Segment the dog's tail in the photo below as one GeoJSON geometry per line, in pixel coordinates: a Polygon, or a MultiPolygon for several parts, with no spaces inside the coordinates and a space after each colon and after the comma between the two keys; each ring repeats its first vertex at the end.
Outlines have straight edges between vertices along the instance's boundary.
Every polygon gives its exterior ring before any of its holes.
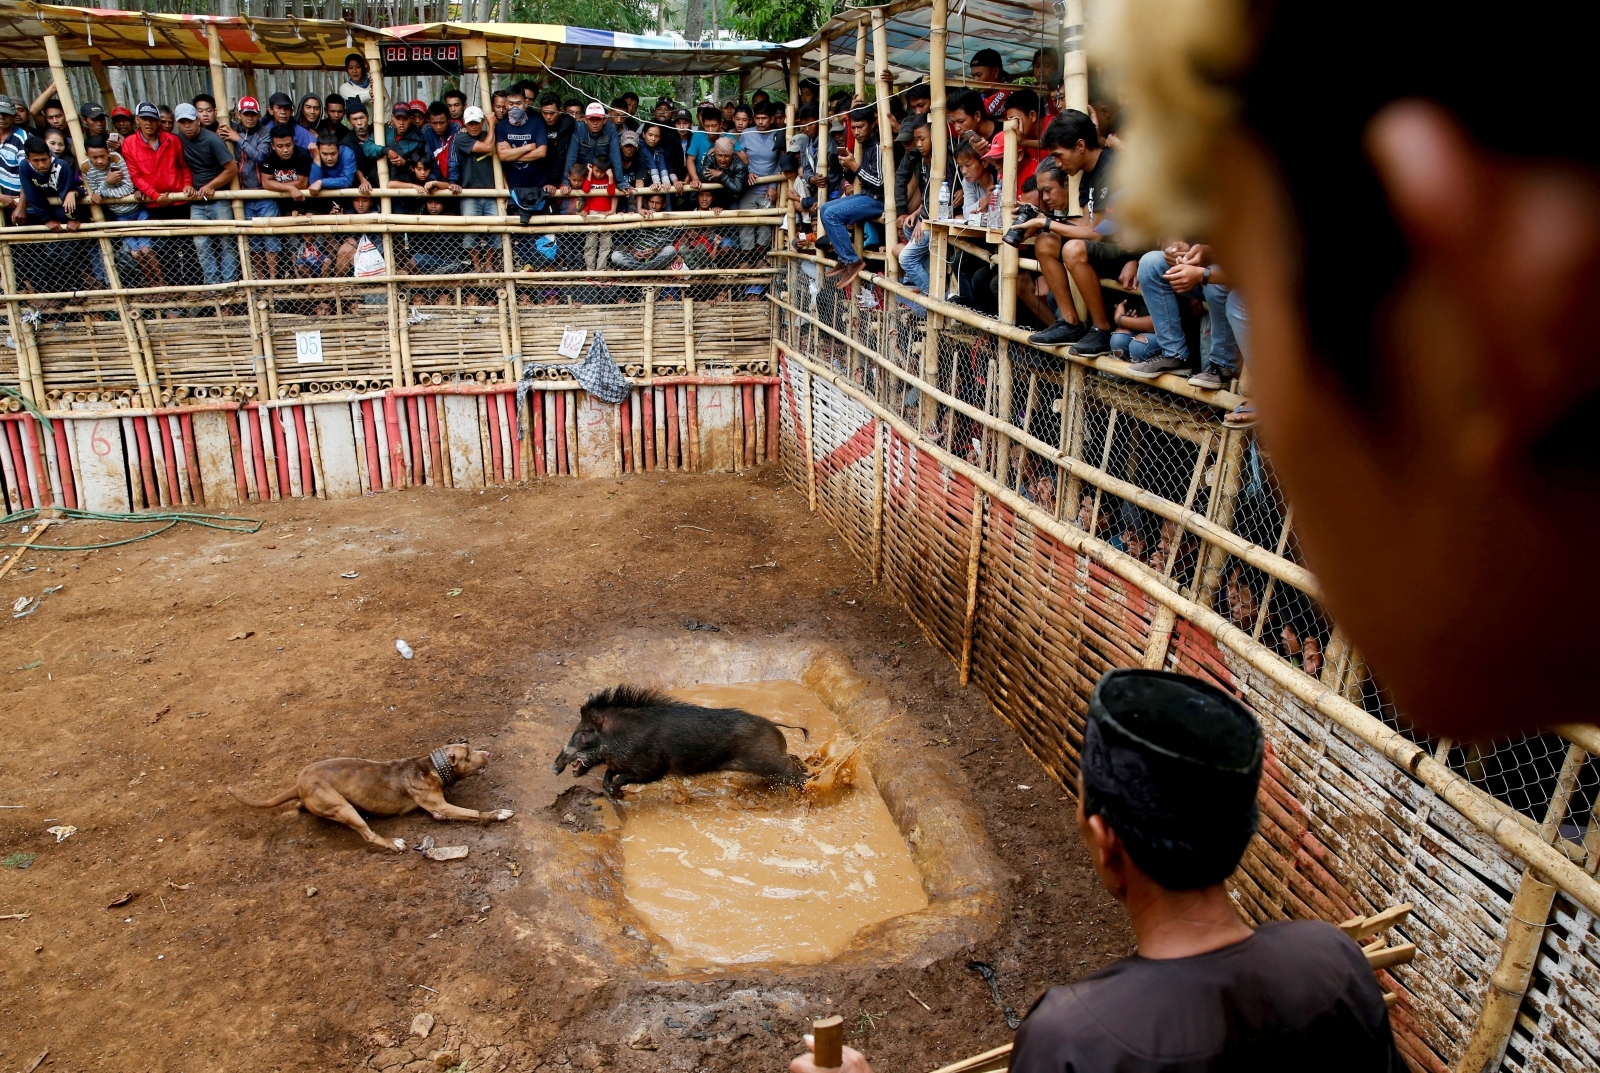
{"type": "Polygon", "coordinates": [[[802,733],[804,740],[809,741],[809,732],[804,726],[794,726],[786,724],[781,724],[774,721],[773,725],[787,729],[797,730],[802,733]]]}
{"type": "Polygon", "coordinates": [[[300,794],[298,787],[292,787],[273,798],[263,801],[252,800],[241,795],[230,785],[225,788],[228,793],[243,804],[253,808],[270,808],[278,806],[299,798],[300,794]]]}

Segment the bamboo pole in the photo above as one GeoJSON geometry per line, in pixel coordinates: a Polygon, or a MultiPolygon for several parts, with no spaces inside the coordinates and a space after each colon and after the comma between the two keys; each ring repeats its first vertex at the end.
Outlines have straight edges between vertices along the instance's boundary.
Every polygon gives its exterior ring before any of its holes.
{"type": "Polygon", "coordinates": [[[1537,869],[1591,913],[1600,914],[1600,882],[1526,826],[1519,814],[1490,797],[1436,759],[1425,749],[1285,661],[1213,611],[1173,591],[1147,565],[1072,526],[1061,523],[1032,503],[994,481],[991,476],[921,437],[914,428],[848,380],[779,341],[787,357],[813,377],[824,379],[893,427],[951,471],[965,477],[1028,523],[1072,551],[1086,556],[1209,635],[1298,702],[1332,720],[1399,769],[1415,777],[1497,844],[1537,869]]]}
{"type": "Polygon", "coordinates": [[[830,38],[824,34],[819,41],[819,73],[818,112],[819,118],[816,147],[816,173],[824,180],[816,189],[816,203],[817,229],[820,234],[820,211],[828,198],[827,177],[829,168],[828,153],[830,140],[829,121],[830,38]]]}
{"type": "Polygon", "coordinates": [[[14,297],[18,292],[15,269],[9,245],[0,244],[0,276],[5,284],[9,323],[17,349],[19,386],[29,401],[42,408],[46,405],[42,368],[32,327],[23,317],[20,302],[14,297]]]}
{"type": "Polygon", "coordinates": [[[643,370],[646,379],[654,376],[653,351],[655,308],[655,288],[647,286],[644,290],[644,319],[642,331],[643,370]]]}
{"type": "Polygon", "coordinates": [[[91,56],[89,60],[90,66],[99,90],[103,107],[108,115],[116,106],[115,94],[107,71],[102,60],[96,56],[91,56]]]}
{"type": "Polygon", "coordinates": [[[1063,34],[1063,55],[1064,103],[1067,108],[1088,113],[1088,78],[1085,45],[1085,0],[1065,0],[1065,26],[1063,34]]]}
{"type": "MultiPolygon", "coordinates": [[[[1001,230],[1008,230],[1014,221],[1017,191],[1019,122],[1009,119],[1004,125],[1005,137],[1002,163],[1001,230]]],[[[1016,317],[1018,262],[1018,249],[1003,241],[999,246],[999,294],[998,313],[1001,324],[1014,325],[1016,317]]],[[[1011,340],[1001,337],[996,348],[998,371],[997,400],[1000,416],[1009,424],[1012,411],[1012,364],[1010,352],[1011,340]]],[[[1004,483],[1010,458],[1010,444],[1005,432],[997,435],[996,464],[998,478],[1004,483]]]]}
{"type": "Polygon", "coordinates": [[[684,324],[684,335],[686,362],[686,372],[692,375],[696,370],[696,362],[693,326],[694,300],[686,294],[681,301],[684,324]]]}
{"type": "MultiPolygon", "coordinates": [[[[1499,962],[1491,976],[1481,1012],[1456,1067],[1457,1073],[1485,1073],[1499,1069],[1535,968],[1558,888],[1530,867],[1525,869],[1511,908],[1499,962]]],[[[1568,750],[1538,836],[1546,842],[1554,843],[1560,838],[1560,824],[1565,817],[1587,752],[1579,745],[1571,745],[1568,750]]]]}
{"type": "Polygon", "coordinates": [[[883,79],[889,71],[886,26],[882,7],[872,7],[871,14],[876,106],[880,151],[880,166],[884,197],[884,274],[898,280],[899,274],[896,248],[900,238],[896,199],[892,174],[894,170],[894,139],[890,121],[889,90],[883,79]]]}
{"type": "Polygon", "coordinates": [[[976,615],[985,506],[983,488],[974,483],[967,566],[966,606],[963,624],[963,637],[959,668],[959,683],[963,686],[968,684],[970,677],[971,654],[976,615]]]}
{"type": "MultiPolygon", "coordinates": [[[[1247,432],[1237,429],[1227,429],[1223,434],[1223,442],[1219,460],[1218,485],[1208,505],[1209,520],[1222,530],[1230,530],[1240,488],[1242,484],[1244,454],[1247,432]]],[[[1202,550],[1201,561],[1195,580],[1195,598],[1198,603],[1210,607],[1223,582],[1222,576],[1229,550],[1220,542],[1208,542],[1202,550]]]]}
{"type": "MultiPolygon", "coordinates": [[[[856,28],[854,79],[854,93],[856,98],[864,103],[866,99],[865,90],[865,73],[866,69],[869,25],[868,18],[864,15],[857,18],[856,28]]],[[[885,175],[886,183],[889,176],[885,175]]]]}
{"type": "MultiPolygon", "coordinates": [[[[216,24],[207,22],[206,33],[208,46],[211,89],[219,119],[225,122],[230,114],[230,102],[228,97],[225,70],[222,57],[219,30],[216,24]]],[[[245,216],[244,203],[234,198],[229,204],[235,220],[243,220],[245,216]]],[[[241,182],[237,173],[229,185],[231,189],[237,191],[241,189],[241,182]]],[[[241,240],[241,253],[247,257],[246,243],[241,240]]]]}
{"type": "MultiPolygon", "coordinates": [[[[1202,540],[1211,541],[1228,553],[1320,601],[1322,592],[1316,578],[1304,567],[1276,556],[1187,507],[1175,503],[1107,472],[1103,465],[1096,466],[1058,452],[1056,448],[1022,430],[1013,429],[1011,433],[1022,446],[1064,468],[1069,474],[1105,493],[1114,495],[1177,524],[1202,540]]],[[[1002,424],[997,418],[947,392],[917,378],[861,344],[774,297],[770,298],[792,315],[811,322],[817,330],[834,337],[859,352],[886,374],[908,381],[939,403],[994,431],[1002,424]]]]}
{"type": "Polygon", "coordinates": [[[803,416],[805,442],[804,449],[806,460],[808,510],[813,513],[816,511],[816,461],[814,443],[815,378],[808,368],[806,374],[806,405],[803,416]]]}
{"type": "MultiPolygon", "coordinates": [[[[480,55],[476,61],[479,86],[480,105],[485,117],[484,122],[491,139],[495,136],[495,122],[493,109],[491,76],[486,55],[480,55]]],[[[505,189],[504,166],[497,152],[491,152],[491,158],[496,189],[505,189]]],[[[498,215],[505,217],[507,210],[507,200],[503,198],[496,198],[498,215]]],[[[505,237],[505,266],[510,267],[510,237],[508,233],[505,237]]]]}
{"type": "Polygon", "coordinates": [[[949,144],[946,83],[948,0],[932,0],[930,16],[929,47],[929,86],[931,98],[929,116],[932,145],[930,160],[930,186],[935,187],[930,196],[937,197],[937,187],[949,174],[949,144]]]}
{"type": "Polygon", "coordinates": [[[874,420],[874,502],[872,520],[872,574],[875,585],[882,577],[882,565],[885,481],[885,428],[882,422],[874,420]]]}
{"type": "MultiPolygon", "coordinates": [[[[374,138],[380,148],[386,148],[388,113],[385,96],[380,49],[378,43],[374,40],[365,42],[364,50],[371,86],[372,98],[370,104],[374,138]]],[[[389,189],[390,179],[389,165],[386,154],[381,154],[376,162],[380,189],[389,189]]],[[[386,196],[379,199],[382,215],[389,216],[392,212],[392,198],[386,196]]],[[[390,272],[394,272],[392,256],[389,260],[390,272]]],[[[247,71],[247,78],[252,73],[247,71]]]]}

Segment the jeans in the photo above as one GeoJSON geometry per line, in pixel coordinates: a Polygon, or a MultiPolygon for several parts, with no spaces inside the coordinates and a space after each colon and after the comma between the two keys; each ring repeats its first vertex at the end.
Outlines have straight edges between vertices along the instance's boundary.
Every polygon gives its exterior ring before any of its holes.
{"type": "Polygon", "coordinates": [[[1206,364],[1217,369],[1226,379],[1238,375],[1241,355],[1247,347],[1248,318],[1241,295],[1231,287],[1219,284],[1205,284],[1203,290],[1210,316],[1211,328],[1211,344],[1206,364]]]}
{"type": "MultiPolygon", "coordinates": [[[[464,218],[469,217],[488,217],[497,215],[497,210],[494,198],[466,197],[459,199],[460,216],[464,218]]],[[[472,250],[479,243],[479,236],[471,233],[463,235],[463,249],[472,250]]]]}
{"type": "Polygon", "coordinates": [[[1151,333],[1135,333],[1120,329],[1113,332],[1110,338],[1110,346],[1113,353],[1132,362],[1139,362],[1155,356],[1158,349],[1151,333]]]}
{"type": "Polygon", "coordinates": [[[883,201],[870,196],[857,194],[827,202],[822,209],[820,215],[823,228],[834,249],[836,259],[842,264],[852,264],[860,260],[854,249],[851,227],[879,217],[883,214],[883,201]]]}
{"type": "MultiPolygon", "coordinates": [[[[237,243],[231,236],[217,237],[197,237],[193,240],[205,284],[232,282],[239,278],[237,243]]],[[[233,217],[230,205],[227,201],[190,202],[189,213],[191,220],[232,221],[233,217]]]]}
{"type": "MultiPolygon", "coordinates": [[[[1140,290],[1154,324],[1154,336],[1160,355],[1189,362],[1188,344],[1181,323],[1180,299],[1164,275],[1169,267],[1162,249],[1145,253],[1139,260],[1138,275],[1140,290]]],[[[1154,358],[1159,355],[1151,352],[1148,357],[1154,358]]]]}
{"type": "Polygon", "coordinates": [[[631,251],[615,250],[610,254],[610,263],[619,269],[641,271],[657,271],[667,268],[678,258],[678,252],[676,246],[670,244],[657,251],[654,255],[641,259],[631,251]]]}
{"type": "MultiPolygon", "coordinates": [[[[245,205],[245,214],[247,219],[278,217],[279,211],[276,200],[265,199],[261,200],[246,200],[245,205]]],[[[256,252],[281,252],[282,241],[279,237],[250,238],[250,248],[256,252]]]]}
{"type": "MultiPolygon", "coordinates": [[[[929,259],[930,255],[929,233],[925,224],[923,230],[899,250],[899,264],[907,282],[921,292],[927,295],[930,284],[929,259]]],[[[907,299],[902,298],[901,302],[913,310],[918,317],[925,315],[925,308],[907,299]]]]}

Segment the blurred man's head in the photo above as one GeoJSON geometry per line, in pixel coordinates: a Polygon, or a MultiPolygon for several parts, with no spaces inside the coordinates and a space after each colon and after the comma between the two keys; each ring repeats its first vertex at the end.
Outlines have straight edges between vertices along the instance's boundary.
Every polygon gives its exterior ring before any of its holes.
{"type": "Polygon", "coordinates": [[[1497,46],[1508,56],[1535,50],[1550,77],[1541,110],[1521,107],[1514,75],[1459,62],[1475,41],[1471,25],[1440,23],[1436,6],[1408,2],[1385,11],[1385,33],[1363,40],[1362,76],[1354,87],[1331,82],[1344,63],[1338,14],[1317,4],[1224,5],[1192,23],[1203,42],[1178,33],[1157,49],[1138,30],[1167,9],[1155,0],[1125,0],[1119,83],[1129,96],[1120,216],[1152,233],[1209,234],[1250,310],[1244,361],[1264,445],[1295,513],[1295,534],[1322,587],[1327,609],[1408,718],[1458,738],[1482,738],[1537,724],[1594,719],[1592,665],[1550,639],[1586,635],[1598,584],[1588,570],[1556,572],[1600,519],[1600,364],[1588,331],[1600,274],[1600,153],[1582,97],[1589,46],[1528,19],[1508,19],[1497,46]]]}
{"type": "Polygon", "coordinates": [[[340,145],[337,137],[330,133],[326,132],[318,136],[316,147],[318,160],[324,169],[337,167],[340,161],[340,145]]]}

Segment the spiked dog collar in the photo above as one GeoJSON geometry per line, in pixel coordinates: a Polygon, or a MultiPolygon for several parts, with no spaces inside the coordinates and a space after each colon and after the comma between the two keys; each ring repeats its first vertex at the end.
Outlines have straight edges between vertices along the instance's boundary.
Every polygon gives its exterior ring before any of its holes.
{"type": "Polygon", "coordinates": [[[450,786],[457,778],[450,761],[448,750],[444,748],[436,748],[430,754],[430,759],[433,767],[445,787],[450,786]]]}

